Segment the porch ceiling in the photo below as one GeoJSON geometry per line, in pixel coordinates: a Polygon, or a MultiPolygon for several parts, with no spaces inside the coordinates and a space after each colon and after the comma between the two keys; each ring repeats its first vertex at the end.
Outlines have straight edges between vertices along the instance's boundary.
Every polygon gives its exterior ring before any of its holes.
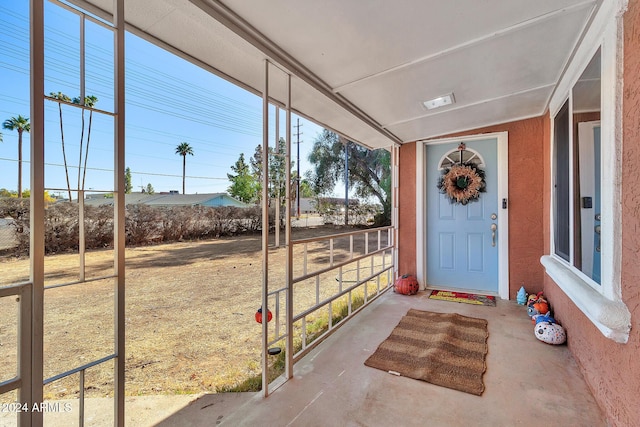
{"type": "MultiPolygon", "coordinates": [[[[593,13],[603,0],[500,0],[443,2],[431,0],[370,0],[366,2],[296,0],[125,0],[125,18],[131,30],[139,35],[159,41],[191,60],[214,69],[257,93],[261,93],[264,83],[264,59],[268,57],[284,68],[301,72],[293,81],[292,107],[296,111],[367,146],[383,147],[395,142],[406,142],[543,114],[555,87],[593,13]],[[430,111],[421,102],[453,92],[456,104],[430,111]]],[[[275,100],[285,103],[284,76],[276,68],[270,92],[275,100]]],[[[106,13],[111,11],[113,0],[86,0],[106,13]]]]}

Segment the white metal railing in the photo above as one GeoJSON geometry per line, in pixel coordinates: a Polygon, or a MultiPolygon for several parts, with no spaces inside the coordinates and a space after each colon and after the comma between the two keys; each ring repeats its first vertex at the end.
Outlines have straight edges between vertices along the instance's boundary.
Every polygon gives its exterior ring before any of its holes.
{"type": "MultiPolygon", "coordinates": [[[[338,325],[359,311],[391,287],[394,270],[395,251],[393,233],[394,227],[384,227],[291,241],[292,253],[292,274],[289,285],[292,289],[292,301],[286,301],[295,307],[290,323],[291,333],[296,337],[293,358],[295,362],[325,337],[334,331],[338,325]],[[323,317],[326,309],[326,324],[322,319],[319,331],[307,331],[310,321],[316,322],[319,317],[323,317]],[[342,312],[340,316],[335,317],[337,305],[342,312]]],[[[287,321],[283,307],[283,301],[286,297],[288,288],[284,287],[268,293],[268,305],[274,309],[273,318],[268,346],[272,346],[287,337],[287,329],[282,326],[287,321]]]]}
{"type": "MultiPolygon", "coordinates": [[[[10,286],[0,287],[0,298],[16,296],[19,303],[16,335],[18,340],[17,345],[17,362],[18,362],[16,374],[13,378],[0,382],[0,395],[15,390],[18,392],[18,402],[25,402],[30,389],[31,377],[31,336],[27,333],[22,332],[30,330],[32,313],[31,311],[32,283],[27,282],[15,284],[10,286]]],[[[28,422],[28,418],[27,414],[18,414],[19,423],[26,425],[28,422]]]]}

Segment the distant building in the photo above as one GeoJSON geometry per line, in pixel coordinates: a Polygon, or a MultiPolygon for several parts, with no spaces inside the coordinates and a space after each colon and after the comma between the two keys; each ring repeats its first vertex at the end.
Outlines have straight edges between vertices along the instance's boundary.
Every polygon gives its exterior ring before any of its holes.
{"type": "MultiPolygon", "coordinates": [[[[323,197],[319,198],[300,198],[300,214],[318,214],[318,200],[322,204],[330,205],[338,207],[339,206],[344,206],[345,201],[344,198],[332,197],[323,197]]],[[[360,203],[358,199],[353,199],[349,199],[349,206],[358,206],[360,203]]],[[[294,210],[297,208],[294,201],[294,210]]]]}
{"type": "MultiPolygon", "coordinates": [[[[138,204],[143,204],[153,206],[196,206],[219,207],[223,206],[246,207],[252,206],[232,197],[225,193],[191,194],[160,193],[152,194],[136,192],[135,193],[125,194],[125,205],[138,204]]],[[[99,206],[100,205],[112,205],[115,200],[111,197],[106,197],[103,195],[92,194],[85,199],[85,205],[99,206]]]]}
{"type": "Polygon", "coordinates": [[[300,214],[314,214],[318,213],[317,204],[317,200],[313,198],[300,198],[300,214]]]}

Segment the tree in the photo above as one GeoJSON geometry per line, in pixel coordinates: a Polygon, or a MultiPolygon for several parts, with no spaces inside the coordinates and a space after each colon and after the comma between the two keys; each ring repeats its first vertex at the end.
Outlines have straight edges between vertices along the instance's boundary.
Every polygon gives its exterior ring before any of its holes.
{"type": "Polygon", "coordinates": [[[49,97],[58,101],[62,151],[69,201],[72,200],[71,188],[69,178],[68,165],[66,153],[64,132],[62,106],[63,103],[80,105],[82,109],[81,120],[81,130],[80,141],[77,185],[77,189],[84,191],[85,187],[88,153],[90,143],[93,109],[98,100],[94,95],[87,96],[83,99],[76,97],[72,99],[62,92],[50,92],[49,97]],[[87,138],[86,147],[84,146],[85,124],[85,110],[89,108],[89,122],[87,130],[87,138]]]}
{"type": "Polygon", "coordinates": [[[226,174],[231,184],[227,191],[228,191],[230,195],[245,203],[249,203],[257,199],[257,184],[254,177],[244,159],[244,153],[241,153],[237,161],[231,168],[235,174],[226,174]]]}
{"type": "Polygon", "coordinates": [[[315,197],[315,194],[312,187],[311,183],[306,179],[302,179],[300,183],[300,197],[303,198],[311,198],[315,197]]]}
{"type": "Polygon", "coordinates": [[[16,117],[12,117],[8,119],[3,122],[3,128],[11,131],[16,130],[18,133],[18,184],[17,193],[19,198],[22,198],[22,140],[23,132],[30,132],[30,127],[29,118],[26,118],[20,115],[16,117]]]}
{"type": "MultiPolygon", "coordinates": [[[[269,190],[268,192],[270,200],[279,197],[283,203],[286,193],[286,161],[285,157],[286,151],[286,141],[281,137],[276,147],[269,147],[269,190]]],[[[263,172],[262,167],[263,152],[262,145],[257,145],[253,156],[250,160],[251,169],[254,180],[256,184],[257,201],[261,201],[263,172]]],[[[291,162],[291,167],[294,167],[294,162],[291,162]]]]}
{"type": "Polygon", "coordinates": [[[262,158],[263,156],[262,151],[262,146],[260,143],[255,149],[254,153],[250,160],[250,163],[253,177],[256,184],[256,192],[257,196],[256,201],[259,205],[262,197],[262,178],[263,174],[262,165],[262,158]]]}
{"type": "Polygon", "coordinates": [[[125,170],[125,194],[129,194],[131,193],[133,188],[132,181],[131,171],[129,167],[128,166],[125,170]]]}
{"type": "Polygon", "coordinates": [[[146,187],[146,193],[151,195],[154,194],[155,194],[155,192],[154,188],[151,183],[148,183],[146,187]]]}
{"type": "Polygon", "coordinates": [[[375,220],[378,225],[390,224],[391,216],[391,182],[390,153],[385,149],[370,150],[353,143],[349,143],[346,139],[328,130],[324,130],[316,139],[308,159],[314,166],[314,170],[308,174],[308,178],[312,185],[313,191],[318,194],[328,194],[332,192],[336,184],[344,175],[345,169],[344,154],[347,149],[348,163],[349,189],[354,191],[357,196],[362,198],[375,197],[383,207],[383,212],[380,217],[375,220]]]}
{"type": "Polygon", "coordinates": [[[82,177],[82,184],[80,187],[80,178],[83,155],[83,145],[85,125],[85,114],[86,108],[82,108],[81,132],[79,156],[78,173],[78,186],[84,191],[86,176],[88,153],[91,134],[91,130],[93,109],[98,100],[96,96],[90,95],[92,96],[85,96],[83,103],[79,97],[74,98],[72,101],[73,104],[82,105],[89,108],[89,121],[87,135],[87,142],[84,157],[84,167],[82,177]]]}
{"type": "Polygon", "coordinates": [[[186,158],[187,154],[194,155],[192,147],[186,142],[181,142],[176,148],[175,153],[181,155],[183,158],[183,173],[182,186],[183,194],[185,194],[185,188],[186,166],[186,158]]]}
{"type": "MultiPolygon", "coordinates": [[[[18,198],[19,196],[16,191],[10,191],[4,188],[0,188],[0,198],[18,198]]],[[[56,198],[50,195],[48,191],[44,191],[44,202],[51,203],[56,201],[56,198]]],[[[20,197],[23,198],[30,198],[30,189],[24,189],[20,197]]]]}
{"type": "MultiPolygon", "coordinates": [[[[280,198],[282,203],[286,195],[286,161],[285,157],[286,151],[286,143],[284,139],[280,138],[276,148],[269,147],[269,177],[270,183],[269,196],[271,199],[280,198]]],[[[293,167],[293,162],[291,166],[293,167]]]]}
{"type": "Polygon", "coordinates": [[[69,201],[72,201],[71,189],[70,184],[68,170],[68,166],[66,156],[63,121],[62,104],[64,102],[68,103],[72,100],[66,95],[61,92],[56,93],[51,91],[50,97],[58,101],[59,113],[60,128],[61,134],[61,143],[65,173],[66,180],[68,192],[69,201]]]}

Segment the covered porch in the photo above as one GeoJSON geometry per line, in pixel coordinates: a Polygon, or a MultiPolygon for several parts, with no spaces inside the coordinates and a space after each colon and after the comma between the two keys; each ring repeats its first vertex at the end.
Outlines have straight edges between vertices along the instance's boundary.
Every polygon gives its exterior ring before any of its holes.
{"type": "MultiPolygon", "coordinates": [[[[496,307],[481,306],[429,299],[426,291],[407,297],[388,291],[348,322],[296,364],[293,378],[274,389],[266,400],[260,393],[205,394],[187,404],[185,396],[127,397],[125,403],[125,424],[139,426],[179,427],[212,425],[231,426],[324,426],[328,425],[361,426],[393,425],[414,426],[539,426],[542,417],[548,426],[606,426],[606,421],[568,348],[564,346],[550,346],[539,342],[532,333],[533,327],[524,307],[512,301],[498,300],[496,307]],[[364,365],[365,361],[394,328],[402,316],[411,308],[442,313],[452,312],[488,320],[489,346],[484,377],[485,391],[481,397],[408,378],[399,377],[364,365]]],[[[89,399],[87,403],[87,423],[97,425],[110,419],[111,405],[108,399],[89,399]]],[[[45,414],[45,425],[55,427],[66,426],[63,414],[45,414]]]]}
{"type": "MultiPolygon", "coordinates": [[[[367,8],[335,2],[321,7],[312,1],[295,10],[285,2],[249,3],[209,0],[124,1],[70,0],[71,4],[114,26],[114,90],[115,300],[114,364],[115,396],[110,402],[114,425],[195,425],[463,425],[632,425],[640,415],[634,404],[640,366],[634,356],[640,345],[637,329],[637,262],[637,190],[618,183],[640,158],[636,147],[622,161],[622,126],[637,137],[637,72],[623,67],[623,57],[637,65],[638,52],[625,53],[621,40],[627,37],[637,49],[639,6],[617,2],[567,0],[557,6],[518,2],[508,8],[496,1],[495,12],[472,1],[438,10],[433,2],[382,3],[367,8]],[[291,112],[307,117],[360,145],[390,150],[392,177],[392,219],[385,242],[370,250],[366,239],[364,254],[371,257],[371,277],[378,276],[375,299],[332,330],[318,346],[294,355],[292,323],[305,317],[293,311],[293,285],[334,268],[334,259],[312,271],[294,272],[289,205],[285,243],[289,252],[284,283],[269,285],[268,231],[263,231],[262,311],[281,298],[282,328],[262,325],[263,392],[252,395],[207,395],[161,420],[138,419],[134,401],[124,396],[125,364],[124,152],[124,28],[258,95],[263,99],[264,145],[267,149],[271,107],[285,112],[287,153],[291,153],[291,112]],[[429,281],[428,246],[430,207],[426,177],[429,144],[457,139],[473,141],[499,133],[509,148],[496,154],[495,208],[482,213],[498,216],[498,239],[488,226],[480,240],[499,251],[495,261],[495,279],[487,293],[500,297],[495,308],[429,300],[427,291],[439,284],[429,281]],[[485,392],[479,397],[365,367],[363,363],[409,309],[456,313],[488,320],[489,334],[485,392]],[[601,284],[581,270],[575,221],[582,199],[569,183],[565,193],[557,196],[557,147],[560,119],[566,127],[566,167],[569,180],[572,117],[587,112],[603,122],[603,271],[601,284]],[[537,341],[525,309],[515,303],[515,294],[523,283],[529,292],[545,291],[568,331],[569,346],[549,346],[537,341]],[[380,276],[387,275],[386,285],[403,273],[416,274],[423,290],[413,297],[398,295],[380,285],[380,276]],[[284,377],[268,383],[268,350],[276,341],[288,350],[284,377]],[[578,109],[577,83],[584,72],[601,59],[603,66],[586,80],[596,88],[597,100],[578,109]],[[620,78],[624,71],[630,100],[623,110],[620,78]],[[373,273],[373,258],[379,252],[383,258],[382,269],[373,273]],[[424,103],[430,98],[445,107],[434,112],[424,103]],[[566,238],[567,254],[557,252],[560,238],[566,238]],[[567,222],[561,237],[556,226],[561,218],[567,222]],[[623,236],[621,222],[631,223],[623,236]]],[[[28,383],[27,400],[42,401],[42,321],[43,299],[42,202],[36,198],[44,193],[42,138],[44,74],[42,16],[36,8],[34,56],[39,67],[32,78],[33,102],[33,214],[31,282],[19,288],[33,303],[34,317],[21,320],[30,333],[22,342],[31,354],[22,356],[32,369],[23,368],[24,376],[3,387],[12,391],[28,383]]],[[[51,425],[41,414],[23,417],[24,425],[51,425]]],[[[468,290],[486,290],[467,280],[468,290]]],[[[264,180],[268,184],[268,162],[264,162],[264,180]]],[[[270,220],[265,207],[262,224],[270,220]]],[[[629,140],[625,149],[638,145],[629,140]]],[[[31,1],[42,9],[42,0],[31,1]]]]}
{"type": "Polygon", "coordinates": [[[248,398],[237,396],[205,396],[159,423],[163,427],[206,425],[214,421],[220,425],[309,426],[343,425],[352,426],[402,425],[407,426],[538,426],[542,417],[549,426],[605,426],[606,421],[567,347],[543,345],[532,335],[533,326],[525,313],[526,309],[512,301],[498,300],[496,308],[428,299],[429,292],[420,292],[413,297],[387,292],[295,365],[293,378],[274,391],[269,398],[263,399],[258,395],[248,398]],[[364,365],[365,361],[394,328],[400,319],[410,308],[439,312],[452,312],[488,320],[489,350],[484,378],[485,390],[481,397],[407,378],[398,377],[364,365]]]}

